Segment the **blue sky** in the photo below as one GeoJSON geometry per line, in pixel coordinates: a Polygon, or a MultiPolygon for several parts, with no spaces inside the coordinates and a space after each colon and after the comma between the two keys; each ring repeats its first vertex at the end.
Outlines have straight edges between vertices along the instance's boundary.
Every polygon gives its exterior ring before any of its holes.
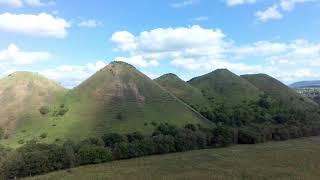
{"type": "Polygon", "coordinates": [[[170,72],[178,74],[183,79],[187,80],[195,76],[204,74],[219,68],[227,68],[237,74],[256,73],[267,73],[286,83],[302,80],[320,79],[320,74],[318,70],[320,66],[320,0],[213,0],[118,0],[93,0],[89,1],[81,0],[0,0],[0,75],[4,76],[12,72],[19,70],[35,71],[60,82],[67,87],[73,87],[112,60],[122,60],[132,64],[152,78],[170,72]]]}

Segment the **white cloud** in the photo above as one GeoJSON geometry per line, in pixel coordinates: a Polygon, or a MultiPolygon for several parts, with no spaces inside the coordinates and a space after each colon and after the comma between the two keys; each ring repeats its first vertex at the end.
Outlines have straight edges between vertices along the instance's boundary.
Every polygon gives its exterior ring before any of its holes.
{"type": "Polygon", "coordinates": [[[97,20],[89,19],[87,20],[85,20],[78,23],[79,28],[80,27],[93,28],[94,28],[100,25],[101,25],[101,23],[96,21],[97,20]]]}
{"type": "Polygon", "coordinates": [[[40,61],[46,60],[50,58],[51,54],[47,52],[32,52],[22,51],[14,44],[10,44],[6,49],[2,50],[0,50],[0,63],[6,64],[21,65],[25,65],[34,63],[40,61]]]}
{"type": "Polygon", "coordinates": [[[209,17],[205,16],[201,16],[197,17],[190,20],[197,21],[205,21],[209,20],[209,17]]]}
{"type": "Polygon", "coordinates": [[[137,56],[125,57],[117,57],[116,56],[115,61],[121,61],[126,62],[133,65],[142,67],[157,66],[159,65],[158,61],[153,59],[148,60],[143,57],[144,56],[138,55],[137,56]]]}
{"type": "Polygon", "coordinates": [[[167,28],[159,28],[142,32],[135,36],[128,31],[116,32],[111,40],[117,45],[118,49],[129,55],[117,59],[142,67],[150,67],[151,59],[158,63],[153,66],[160,64],[165,61],[174,66],[184,68],[194,76],[208,72],[218,68],[226,68],[238,74],[255,73],[267,73],[287,83],[297,80],[312,79],[316,79],[320,78],[318,71],[320,67],[320,43],[311,42],[303,39],[286,42],[260,41],[244,45],[239,45],[231,40],[227,39],[225,34],[220,29],[206,29],[199,26],[193,26],[189,27],[167,28]]]}
{"type": "Polygon", "coordinates": [[[78,85],[97,71],[108,65],[103,61],[100,60],[94,63],[90,63],[83,65],[61,65],[57,67],[49,69],[47,69],[39,71],[39,73],[43,74],[43,75],[60,83],[65,87],[70,88],[72,88],[78,85]]]}
{"type": "Polygon", "coordinates": [[[251,4],[256,3],[257,0],[225,0],[225,3],[229,6],[234,6],[246,4],[251,4]]]}
{"type": "Polygon", "coordinates": [[[0,0],[0,5],[3,5],[13,7],[18,8],[23,6],[23,2],[20,0],[0,0]]]}
{"type": "Polygon", "coordinates": [[[64,38],[67,34],[67,30],[71,25],[64,19],[57,17],[51,15],[46,13],[41,13],[37,15],[27,14],[17,14],[5,13],[0,15],[0,31],[27,35],[36,36],[47,37],[64,38]]]}
{"type": "Polygon", "coordinates": [[[290,11],[294,9],[297,3],[298,4],[309,2],[315,2],[320,0],[280,0],[279,4],[281,8],[285,11],[290,11]]]}
{"type": "Polygon", "coordinates": [[[175,8],[179,8],[192,5],[197,2],[194,0],[183,0],[185,1],[175,2],[177,3],[172,3],[171,6],[175,8]]]}
{"type": "Polygon", "coordinates": [[[44,6],[53,5],[56,3],[52,0],[46,0],[48,1],[44,0],[0,0],[0,5],[4,5],[12,7],[18,8],[26,6],[35,7],[39,7],[44,6]]]}
{"type": "Polygon", "coordinates": [[[266,9],[265,10],[256,12],[255,16],[257,17],[259,21],[264,22],[266,22],[270,20],[278,20],[283,18],[283,16],[279,10],[279,7],[276,5],[269,7],[266,9]]]}
{"type": "Polygon", "coordinates": [[[229,44],[224,40],[225,36],[220,29],[205,29],[196,25],[197,26],[174,28],[160,28],[142,32],[139,35],[135,36],[129,32],[125,31],[117,32],[112,35],[111,40],[116,44],[118,49],[128,53],[128,58],[125,60],[143,67],[158,65],[155,62],[166,59],[193,58],[201,57],[205,56],[210,58],[219,59],[223,58],[225,48],[229,44]]]}

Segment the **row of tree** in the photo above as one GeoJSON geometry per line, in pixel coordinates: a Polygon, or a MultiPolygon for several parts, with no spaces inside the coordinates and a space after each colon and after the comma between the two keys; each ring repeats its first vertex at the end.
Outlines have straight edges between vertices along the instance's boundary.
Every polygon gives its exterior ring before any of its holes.
{"type": "Polygon", "coordinates": [[[161,124],[153,131],[152,135],[146,136],[138,132],[123,135],[115,133],[106,134],[99,138],[89,138],[77,143],[69,140],[61,144],[45,144],[34,141],[27,142],[26,144],[15,150],[10,150],[0,146],[0,177],[9,178],[32,176],[58,170],[70,168],[82,165],[107,162],[112,160],[125,159],[150,155],[155,154],[162,154],[174,152],[180,152],[198,149],[221,147],[237,143],[244,144],[251,144],[263,142],[270,140],[284,140],[303,136],[320,135],[320,125],[300,126],[263,127],[256,127],[230,128],[222,126],[218,126],[212,129],[204,128],[198,125],[187,124],[184,128],[180,128],[167,124],[161,124]]]}

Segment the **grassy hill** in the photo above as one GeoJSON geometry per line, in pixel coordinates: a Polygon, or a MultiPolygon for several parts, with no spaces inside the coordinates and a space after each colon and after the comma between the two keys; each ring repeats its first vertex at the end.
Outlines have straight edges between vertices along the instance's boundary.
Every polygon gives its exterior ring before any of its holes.
{"type": "Polygon", "coordinates": [[[166,74],[156,79],[155,80],[155,81],[168,91],[180,99],[193,107],[209,106],[208,105],[208,100],[205,98],[200,90],[192,86],[178,77],[177,75],[173,74],[166,74]]]}
{"type": "Polygon", "coordinates": [[[63,180],[102,179],[114,179],[118,180],[127,179],[139,180],[148,179],[208,179],[234,180],[243,179],[247,180],[280,179],[278,180],[291,179],[298,179],[315,180],[319,179],[320,173],[319,169],[320,155],[320,137],[312,137],[310,138],[304,138],[280,142],[271,142],[263,144],[251,145],[239,145],[227,148],[200,150],[187,152],[153,156],[121,161],[116,161],[104,164],[80,167],[74,169],[56,172],[45,175],[28,178],[31,180],[50,180],[59,179],[63,180]]]}
{"type": "Polygon", "coordinates": [[[284,106],[295,108],[303,109],[316,107],[317,105],[309,99],[305,98],[284,84],[274,78],[271,77],[265,74],[254,74],[252,75],[243,75],[242,77],[250,82],[262,91],[272,97],[272,98],[277,100],[284,106]]]}
{"type": "Polygon", "coordinates": [[[212,104],[219,104],[224,103],[228,108],[233,106],[238,105],[244,101],[255,100],[259,98],[259,96],[262,92],[246,80],[234,74],[226,69],[218,69],[208,74],[198,77],[191,79],[188,83],[197,88],[201,90],[204,96],[209,99],[212,104]]]}
{"type": "MultiPolygon", "coordinates": [[[[6,144],[17,144],[17,142],[26,141],[34,139],[38,139],[42,142],[51,142],[63,140],[70,138],[76,140],[91,136],[99,136],[103,134],[112,132],[123,133],[127,133],[137,131],[144,133],[151,133],[157,124],[163,123],[167,123],[181,127],[187,124],[200,124],[208,127],[212,126],[212,123],[200,115],[200,114],[165,90],[155,82],[146,76],[131,65],[121,62],[113,62],[102,69],[75,88],[65,93],[65,95],[50,106],[50,112],[44,117],[42,121],[35,123],[23,124],[23,129],[12,137],[5,141],[6,144]],[[45,137],[41,136],[45,133],[45,137]]],[[[38,107],[33,109],[38,112],[38,107]]],[[[50,85],[47,89],[53,89],[50,85]]],[[[21,102],[25,106],[27,105],[21,102]]]]}
{"type": "MultiPolygon", "coordinates": [[[[188,123],[207,125],[211,124],[199,114],[163,89],[156,83],[145,75],[129,64],[121,62],[113,62],[98,72],[78,86],[73,91],[68,97],[65,104],[71,108],[66,117],[69,119],[78,119],[82,127],[95,134],[101,135],[102,133],[111,132],[127,133],[135,131],[146,132],[151,132],[154,128],[153,124],[168,123],[179,126],[183,126],[188,123]]],[[[78,127],[72,132],[79,132],[78,127]]]]}
{"type": "Polygon", "coordinates": [[[10,138],[21,131],[25,132],[25,128],[30,125],[40,123],[47,120],[47,115],[41,114],[40,109],[42,107],[46,107],[56,102],[56,100],[66,92],[64,88],[58,84],[36,73],[24,72],[15,72],[0,80],[0,127],[5,130],[5,137],[10,138]]]}

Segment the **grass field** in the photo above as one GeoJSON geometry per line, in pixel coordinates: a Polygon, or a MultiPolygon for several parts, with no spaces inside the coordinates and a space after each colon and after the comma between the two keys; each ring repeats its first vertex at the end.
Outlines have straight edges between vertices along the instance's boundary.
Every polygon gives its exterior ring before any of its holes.
{"type": "Polygon", "coordinates": [[[153,156],[135,159],[119,161],[98,165],[87,166],[73,169],[70,171],[62,171],[32,178],[29,180],[54,179],[74,179],[78,180],[97,179],[113,179],[120,180],[124,179],[128,180],[137,179],[162,179],[166,180],[175,179],[220,179],[218,180],[233,179],[287,179],[318,180],[320,176],[320,137],[312,137],[280,142],[272,142],[263,144],[251,145],[239,145],[227,148],[203,150],[193,151],[181,153],[153,156]]]}

